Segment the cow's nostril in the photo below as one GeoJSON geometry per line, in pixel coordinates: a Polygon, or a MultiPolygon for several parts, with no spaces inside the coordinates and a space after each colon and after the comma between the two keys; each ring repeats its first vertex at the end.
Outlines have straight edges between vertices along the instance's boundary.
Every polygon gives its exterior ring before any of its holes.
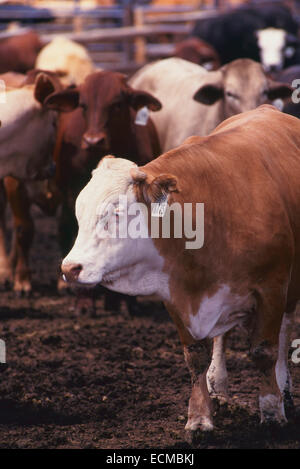
{"type": "Polygon", "coordinates": [[[71,263],[73,264],[66,264],[62,266],[62,271],[63,277],[65,281],[73,282],[77,281],[78,278],[80,273],[82,270],[82,265],[80,264],[75,264],[71,263]]]}

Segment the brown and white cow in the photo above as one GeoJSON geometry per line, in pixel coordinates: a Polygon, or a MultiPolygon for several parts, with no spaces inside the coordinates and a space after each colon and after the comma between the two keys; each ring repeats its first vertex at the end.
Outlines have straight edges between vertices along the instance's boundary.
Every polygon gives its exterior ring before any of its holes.
{"type": "Polygon", "coordinates": [[[184,349],[185,358],[191,374],[192,386],[186,429],[192,438],[198,430],[213,429],[212,408],[206,381],[206,375],[210,360],[208,340],[226,332],[238,325],[246,325],[251,341],[250,354],[260,375],[261,382],[259,400],[262,422],[275,421],[286,422],[283,397],[283,388],[288,379],[286,352],[288,346],[287,327],[300,295],[299,285],[300,277],[300,123],[298,119],[280,112],[271,106],[265,105],[255,110],[232,117],[221,124],[208,137],[191,137],[181,145],[140,168],[125,159],[105,158],[94,172],[90,181],[77,198],[76,213],[79,226],[78,236],[72,249],[62,263],[62,272],[68,281],[81,285],[93,285],[99,283],[115,291],[133,295],[156,295],[163,300],[177,327],[184,349]],[[204,242],[196,249],[187,244],[191,237],[182,228],[182,236],[175,235],[175,227],[186,227],[184,215],[191,203],[193,209],[189,213],[195,236],[204,227],[204,242]],[[157,218],[157,203],[162,220],[173,211],[175,220],[168,237],[149,235],[152,224],[157,218]],[[198,203],[204,204],[204,225],[198,224],[198,203]],[[114,225],[118,231],[109,231],[114,225]]]}
{"type": "Polygon", "coordinates": [[[204,68],[178,58],[170,58],[147,65],[137,72],[130,80],[132,86],[155,94],[162,104],[162,110],[152,116],[159,135],[162,150],[167,151],[179,145],[187,138],[192,135],[206,135],[225,119],[233,115],[253,109],[262,104],[292,95],[289,85],[274,82],[267,78],[260,64],[248,59],[240,59],[230,63],[215,71],[207,72],[204,68]]]}
{"type": "MultiPolygon", "coordinates": [[[[53,94],[46,104],[47,107],[57,111],[73,111],[60,115],[54,157],[56,164],[56,176],[44,189],[43,194],[40,186],[26,185],[11,179],[5,179],[6,192],[14,215],[15,233],[12,258],[15,264],[14,287],[15,292],[31,292],[30,270],[28,263],[29,252],[35,228],[30,213],[30,204],[37,204],[48,214],[55,213],[55,209],[60,205],[59,228],[60,245],[63,257],[70,250],[77,232],[77,225],[74,212],[74,206],[77,195],[89,180],[91,171],[96,167],[100,159],[110,151],[121,157],[128,158],[138,164],[144,164],[161,154],[157,135],[151,119],[144,122],[145,125],[139,125],[136,120],[138,110],[146,106],[153,110],[158,110],[161,106],[158,100],[146,92],[135,90],[128,85],[124,75],[114,72],[95,72],[87,77],[84,83],[77,87],[63,90],[53,94]]],[[[4,280],[12,278],[11,266],[6,272],[4,280]]],[[[65,288],[65,284],[60,278],[58,284],[59,289],[65,288]]],[[[130,308],[134,308],[134,302],[130,299],[130,308]]],[[[110,298],[109,307],[112,307],[112,298],[110,298]]],[[[119,307],[115,303],[113,307],[119,307]]]]}

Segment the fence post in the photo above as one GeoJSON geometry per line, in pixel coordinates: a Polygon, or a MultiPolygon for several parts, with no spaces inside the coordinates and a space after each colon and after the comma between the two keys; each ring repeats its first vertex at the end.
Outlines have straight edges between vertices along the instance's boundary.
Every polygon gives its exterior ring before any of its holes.
{"type": "MultiPolygon", "coordinates": [[[[140,65],[145,63],[146,61],[147,56],[146,51],[146,38],[144,37],[137,37],[135,41],[135,60],[136,64],[140,65]]],[[[144,25],[144,15],[143,8],[141,7],[136,7],[134,10],[134,26],[136,27],[140,27],[144,25]]]]}

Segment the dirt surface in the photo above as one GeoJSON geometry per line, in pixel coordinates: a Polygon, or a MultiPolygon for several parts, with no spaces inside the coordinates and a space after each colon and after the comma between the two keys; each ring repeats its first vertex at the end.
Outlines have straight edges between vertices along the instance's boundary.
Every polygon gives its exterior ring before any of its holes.
{"type": "MultiPolygon", "coordinates": [[[[141,301],[142,311],[139,317],[130,318],[124,305],[118,314],[104,311],[102,298],[98,298],[96,316],[87,313],[78,315],[74,309],[74,296],[57,296],[55,287],[59,256],[56,240],[56,227],[54,219],[36,215],[37,231],[31,262],[34,272],[34,294],[29,298],[17,298],[9,291],[0,294],[1,338],[6,341],[8,366],[0,375],[0,448],[71,448],[134,449],[149,448],[153,449],[190,448],[184,440],[184,431],[190,387],[190,382],[176,330],[161,304],[141,301]]],[[[256,372],[247,355],[247,343],[244,332],[235,331],[229,340],[228,362],[231,403],[220,408],[215,417],[216,431],[202,437],[198,444],[199,448],[300,448],[300,415],[296,410],[285,428],[260,426],[257,401],[258,381],[256,372]]],[[[294,386],[295,405],[300,409],[300,366],[290,362],[294,386]]],[[[300,337],[300,321],[294,329],[293,338],[300,337]]]]}

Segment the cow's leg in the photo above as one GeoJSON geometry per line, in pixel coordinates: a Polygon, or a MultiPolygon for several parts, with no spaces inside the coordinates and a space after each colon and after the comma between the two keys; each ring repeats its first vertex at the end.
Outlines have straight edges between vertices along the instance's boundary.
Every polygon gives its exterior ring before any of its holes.
{"type": "Polygon", "coordinates": [[[192,390],[189,402],[188,413],[188,420],[185,428],[188,440],[192,442],[197,435],[198,431],[209,431],[213,430],[213,422],[212,413],[213,415],[212,403],[207,386],[207,371],[209,367],[211,355],[210,352],[210,345],[208,340],[195,341],[185,327],[177,310],[170,303],[165,302],[166,307],[177,328],[181,342],[183,344],[185,360],[191,375],[192,390]]]}
{"type": "Polygon", "coordinates": [[[291,329],[293,321],[293,315],[284,314],[281,326],[279,338],[279,346],[278,357],[275,370],[278,385],[281,392],[283,394],[285,410],[286,412],[293,411],[294,407],[292,395],[292,382],[291,377],[288,366],[288,355],[290,344],[291,329]]]}
{"type": "Polygon", "coordinates": [[[13,272],[11,262],[9,257],[7,253],[6,244],[6,225],[5,221],[6,209],[6,197],[4,185],[3,181],[0,181],[0,284],[5,286],[7,284],[13,284],[13,272]]]}
{"type": "Polygon", "coordinates": [[[275,293],[284,291],[282,285],[269,285],[268,291],[269,296],[273,292],[272,298],[268,298],[267,296],[259,295],[257,303],[257,313],[256,322],[253,334],[250,355],[260,374],[261,383],[259,397],[259,404],[261,416],[261,423],[273,422],[284,423],[286,419],[284,407],[283,396],[276,378],[276,363],[278,358],[279,344],[279,337],[283,315],[285,307],[285,302],[281,295],[275,293]]]}
{"type": "Polygon", "coordinates": [[[228,397],[228,375],[226,365],[226,334],[223,334],[214,338],[213,345],[213,352],[212,359],[207,375],[207,383],[209,392],[212,397],[215,397],[222,402],[227,401],[228,397]]]}
{"type": "Polygon", "coordinates": [[[5,187],[8,200],[12,209],[14,228],[11,256],[12,263],[14,267],[14,284],[13,288],[15,292],[20,293],[24,292],[28,294],[32,289],[31,282],[31,276],[29,266],[29,253],[34,234],[34,226],[30,211],[30,203],[24,185],[19,181],[8,176],[5,180],[5,187]]]}
{"type": "Polygon", "coordinates": [[[185,428],[188,433],[192,436],[197,430],[204,431],[209,431],[213,430],[212,411],[212,405],[207,386],[207,379],[206,375],[208,370],[210,354],[208,345],[206,341],[200,341],[190,345],[184,346],[184,354],[186,362],[190,372],[192,385],[192,393],[189,401],[188,414],[188,421],[185,428]]]}

